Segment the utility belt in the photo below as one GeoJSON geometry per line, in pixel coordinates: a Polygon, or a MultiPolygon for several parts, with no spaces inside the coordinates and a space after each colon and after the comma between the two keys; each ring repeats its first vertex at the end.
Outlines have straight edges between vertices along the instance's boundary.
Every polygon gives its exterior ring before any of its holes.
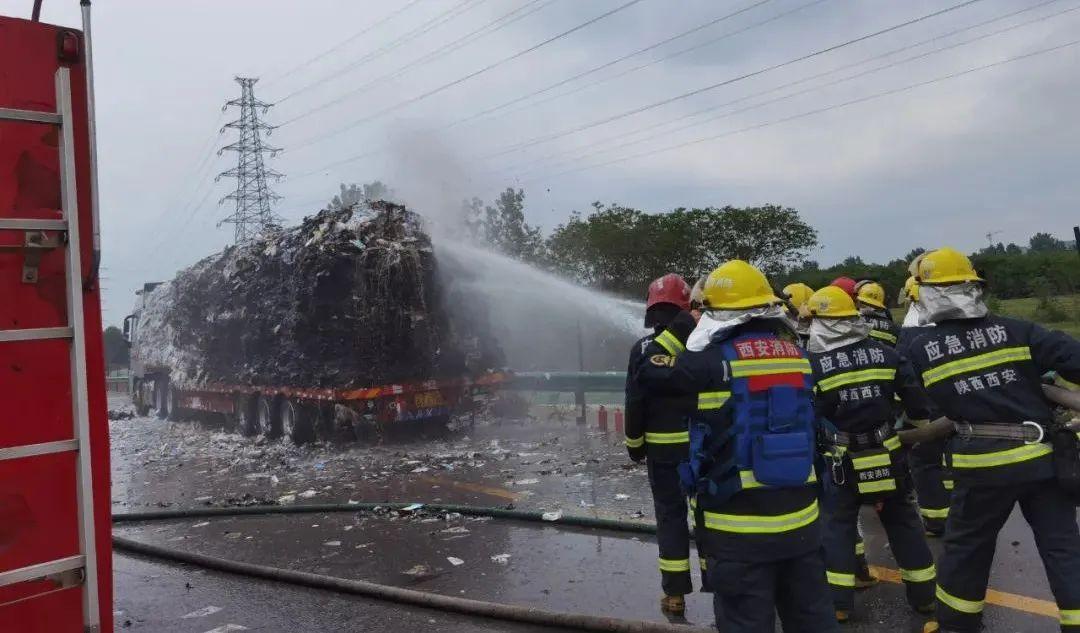
{"type": "Polygon", "coordinates": [[[887,439],[895,434],[892,424],[885,422],[872,431],[864,433],[851,433],[826,430],[822,432],[827,444],[838,447],[842,447],[848,451],[858,451],[873,448],[881,447],[887,439]]]}
{"type": "Polygon", "coordinates": [[[898,488],[899,465],[894,457],[894,451],[900,447],[900,442],[889,421],[870,432],[853,434],[837,431],[824,431],[825,441],[833,447],[826,455],[833,481],[838,486],[844,486],[851,482],[855,487],[861,503],[872,504],[885,497],[895,494],[898,488]]]}
{"type": "Polygon", "coordinates": [[[1028,444],[1035,444],[1040,443],[1047,437],[1047,430],[1045,426],[1033,421],[1024,421],[1020,424],[976,423],[962,421],[953,423],[958,436],[962,439],[997,439],[1018,441],[1028,444]]]}
{"type": "Polygon", "coordinates": [[[962,439],[993,439],[1017,441],[1027,445],[1048,443],[1052,449],[1052,454],[1055,478],[1060,488],[1080,506],[1080,443],[1079,428],[1057,422],[1041,423],[1030,421],[1024,421],[1019,424],[953,422],[958,436],[962,439]]]}

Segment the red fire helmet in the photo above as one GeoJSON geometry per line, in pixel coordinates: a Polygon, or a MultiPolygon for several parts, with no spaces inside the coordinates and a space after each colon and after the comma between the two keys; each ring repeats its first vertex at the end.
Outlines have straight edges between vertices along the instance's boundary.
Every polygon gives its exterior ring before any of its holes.
{"type": "Polygon", "coordinates": [[[669,273],[651,282],[648,289],[646,309],[650,308],[656,304],[665,303],[673,304],[683,310],[688,310],[690,306],[690,296],[691,288],[682,277],[674,273],[669,273]]]}
{"type": "Polygon", "coordinates": [[[846,277],[838,277],[831,282],[830,285],[838,287],[842,289],[853,298],[856,296],[856,282],[852,278],[846,277]]]}

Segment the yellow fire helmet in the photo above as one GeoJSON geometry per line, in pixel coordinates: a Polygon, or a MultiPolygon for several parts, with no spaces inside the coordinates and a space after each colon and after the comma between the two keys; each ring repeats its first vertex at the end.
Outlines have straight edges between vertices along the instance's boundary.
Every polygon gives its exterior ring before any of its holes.
{"type": "Polygon", "coordinates": [[[918,277],[918,271],[921,260],[925,257],[926,253],[924,252],[916,256],[908,265],[908,271],[910,275],[914,277],[918,277]]]}
{"type": "Polygon", "coordinates": [[[713,271],[707,278],[702,292],[705,307],[712,309],[727,310],[746,309],[783,302],[773,292],[765,275],[755,267],[743,260],[729,260],[713,271]]]}
{"type": "Polygon", "coordinates": [[[885,291],[882,285],[876,282],[871,281],[863,284],[859,287],[857,295],[857,300],[867,305],[882,309],[886,309],[885,300],[885,291]]]}
{"type": "Polygon", "coordinates": [[[856,317],[860,314],[856,309],[854,301],[849,294],[839,287],[830,285],[816,291],[808,300],[807,307],[811,315],[816,318],[837,318],[856,317]]]}
{"type": "Polygon", "coordinates": [[[945,247],[924,254],[918,265],[917,283],[928,285],[946,285],[967,282],[980,282],[985,281],[977,275],[969,258],[955,249],[945,247]]]}
{"type": "Polygon", "coordinates": [[[907,298],[912,301],[918,301],[919,297],[919,286],[915,276],[909,276],[906,280],[904,286],[904,293],[907,298]]]}
{"type": "Polygon", "coordinates": [[[692,309],[699,309],[704,303],[703,289],[707,279],[707,275],[702,275],[697,280],[691,289],[690,300],[692,309]]]}
{"type": "Polygon", "coordinates": [[[805,305],[813,293],[813,289],[805,283],[793,283],[784,287],[781,294],[786,298],[797,311],[805,305]]]}

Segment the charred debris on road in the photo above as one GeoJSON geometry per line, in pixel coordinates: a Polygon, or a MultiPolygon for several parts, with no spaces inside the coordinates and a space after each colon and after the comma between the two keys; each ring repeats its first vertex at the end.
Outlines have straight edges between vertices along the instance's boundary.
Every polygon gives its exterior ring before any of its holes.
{"type": "Polygon", "coordinates": [[[420,216],[402,206],[380,201],[341,209],[327,209],[303,220],[299,226],[284,229],[203,259],[144,296],[139,354],[148,364],[170,368],[172,381],[182,384],[228,383],[344,388],[456,375],[466,369],[480,371],[498,366],[503,358],[496,342],[482,335],[486,311],[483,297],[454,297],[470,302],[470,319],[453,318],[442,288],[431,243],[420,216]]]}

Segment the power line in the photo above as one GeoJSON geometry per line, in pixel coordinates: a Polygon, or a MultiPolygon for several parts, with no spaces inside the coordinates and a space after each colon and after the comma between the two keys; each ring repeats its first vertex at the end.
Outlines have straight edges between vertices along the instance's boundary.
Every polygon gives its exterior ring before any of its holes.
{"type": "Polygon", "coordinates": [[[373,30],[383,25],[420,2],[420,0],[412,0],[408,3],[379,20],[375,22],[323,52],[270,78],[267,83],[273,83],[309,66],[334,53],[373,30]]]}
{"type": "Polygon", "coordinates": [[[189,183],[202,181],[207,175],[204,171],[210,160],[216,155],[212,148],[225,129],[219,127],[225,118],[225,113],[222,109],[213,125],[215,131],[202,146],[196,155],[201,157],[189,171],[181,178],[180,185],[169,204],[163,206],[160,211],[150,223],[151,229],[155,228],[171,211],[175,211],[178,206],[178,200],[181,196],[180,190],[186,187],[189,183]]]}
{"type": "Polygon", "coordinates": [[[566,84],[588,76],[643,53],[647,52],[715,25],[767,3],[773,0],[758,0],[752,4],[709,21],[665,39],[582,72],[527,94],[518,97],[453,123],[449,127],[468,122],[481,117],[494,113],[514,104],[545,93],[566,84]]]}
{"type": "Polygon", "coordinates": [[[275,104],[280,104],[299,94],[307,91],[353,70],[446,23],[478,6],[487,0],[462,0],[462,1],[387,44],[369,53],[339,69],[290,92],[276,101],[275,104]]]}
{"type": "Polygon", "coordinates": [[[513,114],[559,100],[586,90],[594,89],[633,73],[715,44],[731,37],[736,36],[784,18],[819,4],[828,0],[812,0],[803,4],[781,12],[768,18],[728,32],[716,37],[641,64],[636,65],[594,82],[578,86],[561,93],[550,96],[519,108],[511,110],[506,114],[513,114]]]}
{"type": "MultiPolygon", "coordinates": [[[[644,0],[630,0],[619,6],[545,40],[486,66],[435,88],[385,108],[363,118],[354,121],[344,126],[294,145],[295,149],[306,147],[332,137],[389,113],[417,102],[439,93],[447,89],[465,82],[500,66],[530,53],[643,1],[644,0]]],[[[968,0],[972,2],[979,0],[968,0]]]]}
{"type": "Polygon", "coordinates": [[[670,60],[711,46],[716,43],[777,21],[795,13],[808,9],[828,0],[811,0],[792,9],[788,9],[765,19],[725,33],[719,37],[704,41],[655,59],[650,59],[649,62],[621,70],[610,76],[600,80],[573,87],[568,91],[552,95],[541,99],[536,102],[508,111],[508,115],[544,105],[586,90],[592,90],[607,83],[623,78],[632,73],[670,60]]]}
{"type": "Polygon", "coordinates": [[[538,11],[555,2],[557,0],[547,0],[544,4],[516,17],[511,17],[528,7],[536,4],[542,0],[532,0],[514,10],[455,40],[391,72],[374,79],[337,97],[293,117],[277,125],[276,128],[280,128],[342,102],[357,94],[365,92],[372,86],[387,80],[394,79],[410,69],[428,62],[443,54],[451,52],[493,33],[538,11]],[[490,28],[505,20],[509,20],[503,24],[490,28]]]}
{"type": "MultiPolygon", "coordinates": [[[[944,75],[931,79],[871,94],[866,96],[800,113],[794,115],[676,144],[578,168],[561,171],[547,177],[551,178],[577,172],[586,171],[643,157],[667,152],[744,133],[843,108],[906,92],[930,85],[1045,54],[1062,50],[1080,43],[1080,39],[1009,58],[995,62],[944,75]]],[[[535,178],[524,182],[534,182],[540,179],[535,178]]]]}
{"type": "Polygon", "coordinates": [[[214,192],[216,181],[212,179],[202,181],[210,186],[205,188],[205,192],[200,199],[197,192],[190,200],[180,214],[187,213],[181,223],[175,230],[168,232],[162,232],[160,238],[146,251],[159,256],[170,254],[181,244],[179,237],[183,236],[197,213],[202,209],[212,193],[214,192]],[[198,202],[192,204],[197,198],[198,202]]]}
{"type": "MultiPolygon", "coordinates": [[[[510,169],[500,171],[504,172],[522,168],[535,169],[548,160],[562,156],[573,156],[574,162],[641,143],[745,112],[826,88],[890,68],[963,46],[1069,13],[1080,9],[1079,5],[1061,11],[1036,18],[946,46],[870,69],[832,81],[761,102],[699,121],[632,140],[627,140],[612,146],[579,154],[581,148],[556,152],[510,169]]],[[[784,89],[891,56],[945,38],[1003,20],[1061,1],[1057,0],[1045,0],[1037,4],[932,37],[861,60],[777,86],[730,101],[702,109],[665,121],[589,143],[589,148],[658,128],[665,128],[674,123],[784,89]]]]}
{"type": "Polygon", "coordinates": [[[762,75],[787,66],[832,52],[870,39],[950,12],[975,3],[982,0],[964,0],[958,4],[852,39],[785,61],[715,83],[611,116],[556,133],[534,138],[482,157],[486,159],[505,155],[529,147],[561,138],[632,116],[638,114],[750,78],[762,75]]]}
{"type": "Polygon", "coordinates": [[[313,204],[322,203],[320,209],[328,207],[337,193],[330,193],[322,195],[308,198],[289,204],[287,209],[282,213],[287,216],[291,216],[297,212],[303,214],[311,211],[308,207],[313,204]]]}
{"type": "MultiPolygon", "coordinates": [[[[631,68],[608,78],[587,85],[586,87],[596,86],[629,73],[715,43],[728,38],[768,24],[828,0],[811,0],[811,1],[752,24],[726,33],[696,45],[681,50],[674,53],[631,68]]],[[[291,182],[315,175],[328,169],[378,155],[392,147],[393,143],[387,143],[375,149],[370,150],[329,163],[309,171],[290,176],[291,182]]],[[[441,128],[431,129],[432,133],[450,128],[485,115],[486,111],[465,119],[457,121],[441,128]]],[[[544,100],[511,112],[515,112],[578,92],[579,88],[544,100]]],[[[758,6],[756,4],[746,8],[749,9],[758,6]]]]}

